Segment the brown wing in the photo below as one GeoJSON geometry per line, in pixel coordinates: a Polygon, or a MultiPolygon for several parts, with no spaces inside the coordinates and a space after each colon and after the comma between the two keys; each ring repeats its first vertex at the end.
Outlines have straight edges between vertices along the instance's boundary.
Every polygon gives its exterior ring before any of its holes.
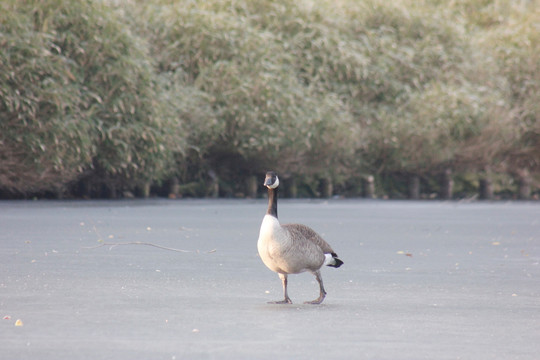
{"type": "MultiPolygon", "coordinates": [[[[329,244],[319,235],[315,231],[309,227],[301,224],[285,224],[281,226],[286,229],[293,234],[297,234],[306,239],[307,239],[318,246],[322,249],[323,253],[335,254],[333,250],[329,244]]],[[[297,236],[293,236],[294,239],[297,236]]]]}

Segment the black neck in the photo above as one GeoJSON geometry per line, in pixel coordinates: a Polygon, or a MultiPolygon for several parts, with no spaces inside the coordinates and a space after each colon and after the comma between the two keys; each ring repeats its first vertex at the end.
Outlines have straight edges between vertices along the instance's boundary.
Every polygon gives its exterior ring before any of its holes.
{"type": "Polygon", "coordinates": [[[274,189],[268,188],[268,205],[267,214],[273,216],[277,218],[278,217],[277,213],[277,209],[278,189],[276,188],[274,189]]]}

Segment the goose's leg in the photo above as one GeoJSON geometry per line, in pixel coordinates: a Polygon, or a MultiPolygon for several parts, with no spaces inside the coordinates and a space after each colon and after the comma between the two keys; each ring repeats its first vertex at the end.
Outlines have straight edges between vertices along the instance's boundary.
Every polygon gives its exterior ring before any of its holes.
{"type": "Polygon", "coordinates": [[[326,295],[326,292],[324,288],[322,278],[319,270],[312,272],[313,274],[316,278],[319,284],[320,288],[320,297],[312,301],[308,301],[304,303],[307,304],[321,304],[324,299],[326,295]]]}
{"type": "Polygon", "coordinates": [[[288,275],[279,273],[278,275],[282,281],[284,296],[284,300],[280,301],[273,301],[268,303],[271,304],[292,304],[292,302],[288,295],[287,290],[287,282],[288,284],[287,276],[288,275]]]}

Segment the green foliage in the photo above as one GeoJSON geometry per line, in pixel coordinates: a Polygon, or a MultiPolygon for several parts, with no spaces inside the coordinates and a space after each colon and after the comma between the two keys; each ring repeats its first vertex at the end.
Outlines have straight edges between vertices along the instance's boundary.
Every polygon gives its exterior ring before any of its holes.
{"type": "Polygon", "coordinates": [[[96,174],[96,179],[108,178],[120,182],[130,178],[134,182],[160,179],[170,163],[170,152],[177,149],[174,145],[178,137],[169,119],[156,117],[161,107],[153,76],[153,66],[147,54],[146,42],[132,35],[123,22],[101,3],[49,0],[10,2],[6,7],[3,35],[10,37],[3,42],[3,62],[8,71],[3,75],[1,89],[5,111],[1,111],[3,132],[3,157],[22,156],[27,164],[25,171],[30,175],[37,175],[36,183],[30,183],[21,178],[13,181],[5,187],[24,192],[47,189],[49,183],[63,185],[86,171],[96,174]]]}
{"type": "Polygon", "coordinates": [[[54,34],[40,31],[40,26],[47,26],[35,22],[36,13],[28,10],[30,3],[13,1],[3,2],[0,18],[0,97],[0,183],[2,187],[18,192],[35,191],[54,188],[72,180],[90,164],[94,149],[92,142],[89,118],[84,111],[85,103],[80,87],[75,83],[74,64],[56,43],[54,34]]]}
{"type": "MultiPolygon", "coordinates": [[[[279,166],[280,170],[287,172],[308,171],[313,168],[304,164],[311,159],[313,164],[318,160],[320,170],[333,160],[339,152],[336,147],[327,146],[327,151],[320,151],[321,138],[330,139],[330,135],[354,127],[350,114],[343,104],[333,96],[300,81],[299,74],[294,65],[296,61],[283,43],[283,34],[279,28],[261,30],[261,10],[254,10],[252,2],[240,3],[215,2],[211,3],[178,3],[161,7],[150,6],[146,13],[150,24],[148,36],[152,39],[153,51],[157,56],[158,69],[166,76],[174,76],[178,72],[182,73],[188,87],[192,87],[196,94],[205,94],[219,122],[214,128],[220,128],[219,134],[209,131],[219,136],[212,138],[212,147],[203,151],[214,166],[223,159],[224,154],[234,160],[235,165],[250,173],[260,172],[269,167],[279,166]],[[329,128],[328,135],[322,132],[329,128]]],[[[267,3],[267,10],[281,8],[267,3]]],[[[203,146],[211,142],[198,140],[203,146]]],[[[264,16],[274,16],[266,12],[264,16]]],[[[336,143],[331,140],[327,144],[336,143]]]]}
{"type": "Polygon", "coordinates": [[[147,54],[146,42],[133,35],[121,20],[109,9],[98,3],[75,3],[66,1],[55,5],[55,13],[43,20],[56,28],[58,45],[71,59],[76,65],[76,76],[87,100],[87,110],[96,135],[96,153],[93,164],[99,174],[119,179],[133,178],[144,181],[160,178],[160,172],[165,172],[170,160],[168,153],[175,148],[168,148],[176,139],[167,140],[172,129],[168,119],[156,117],[161,107],[153,76],[153,66],[147,54]]]}
{"type": "Polygon", "coordinates": [[[379,140],[387,152],[391,153],[390,161],[387,165],[392,171],[401,171],[418,174],[435,173],[446,167],[457,168],[463,165],[482,165],[494,160],[502,147],[498,137],[485,138],[479,144],[479,139],[488,134],[500,136],[504,134],[494,134],[491,130],[495,127],[500,132],[505,130],[497,127],[504,124],[499,114],[505,114],[505,109],[491,97],[492,93],[467,84],[458,86],[436,83],[431,87],[413,95],[408,103],[396,112],[397,116],[390,121],[382,133],[383,138],[379,140]]]}
{"type": "Polygon", "coordinates": [[[79,181],[128,191],[145,184],[166,182],[171,176],[189,184],[189,192],[199,196],[209,192],[199,185],[216,176],[231,189],[226,192],[243,192],[246,178],[272,168],[299,179],[316,195],[318,180],[333,181],[342,190],[366,174],[373,174],[386,190],[400,194],[408,187],[397,174],[417,174],[430,186],[440,171],[451,167],[456,174],[489,168],[498,171],[540,167],[540,86],[539,1],[460,0],[456,1],[312,0],[213,0],[204,2],[188,0],[87,0],[4,0],[0,8],[0,189],[24,193],[68,189],[79,181]]]}
{"type": "Polygon", "coordinates": [[[540,33],[540,10],[538,6],[536,8],[522,7],[516,7],[508,14],[508,18],[505,23],[484,36],[482,45],[486,46],[486,50],[493,54],[509,84],[512,104],[515,110],[515,126],[519,131],[520,136],[513,146],[511,161],[514,167],[540,168],[540,33]]]}

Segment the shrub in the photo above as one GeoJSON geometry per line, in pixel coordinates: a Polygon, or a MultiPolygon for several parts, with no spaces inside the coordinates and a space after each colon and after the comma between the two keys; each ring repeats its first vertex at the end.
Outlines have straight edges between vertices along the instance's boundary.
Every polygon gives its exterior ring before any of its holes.
{"type": "Polygon", "coordinates": [[[129,183],[129,186],[162,178],[169,170],[173,153],[180,150],[177,145],[182,137],[169,118],[159,117],[162,105],[156,87],[153,65],[147,51],[146,42],[132,34],[116,13],[100,2],[73,2],[65,0],[10,2],[4,4],[6,21],[2,32],[11,37],[3,43],[10,48],[2,52],[8,69],[2,80],[3,103],[2,116],[7,118],[2,124],[8,130],[1,133],[10,139],[2,139],[4,157],[21,156],[28,165],[24,168],[9,167],[21,184],[7,184],[3,181],[5,187],[23,191],[33,191],[45,189],[53,184],[64,185],[83,174],[93,180],[113,187],[129,183]],[[23,173],[37,177],[35,181],[26,181],[23,173]],[[55,174],[48,183],[43,181],[44,174],[55,174]]]}
{"type": "Polygon", "coordinates": [[[80,175],[84,169],[90,165],[95,150],[89,116],[84,110],[87,105],[79,85],[76,80],[76,65],[62,49],[57,45],[55,35],[46,29],[48,23],[35,23],[35,16],[40,10],[30,11],[31,4],[13,1],[2,2],[0,18],[0,60],[2,69],[0,76],[0,188],[22,193],[60,188],[80,175]]]}

